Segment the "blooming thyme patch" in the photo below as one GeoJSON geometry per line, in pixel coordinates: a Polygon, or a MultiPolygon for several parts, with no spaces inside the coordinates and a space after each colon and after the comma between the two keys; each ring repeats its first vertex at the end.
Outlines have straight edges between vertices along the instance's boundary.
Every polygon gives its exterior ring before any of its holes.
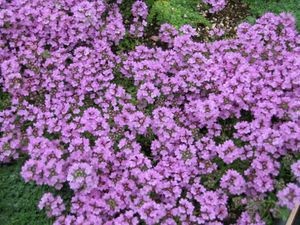
{"type": "MultiPolygon", "coordinates": [[[[39,1],[2,1],[0,15],[0,45],[1,69],[0,84],[11,97],[11,106],[0,112],[1,133],[0,142],[0,161],[7,162],[16,159],[20,153],[29,156],[20,173],[26,182],[33,181],[40,185],[49,185],[59,190],[66,184],[74,191],[70,211],[66,208],[61,197],[46,192],[39,204],[39,208],[44,209],[49,217],[54,217],[56,224],[163,224],[264,224],[259,207],[250,207],[253,202],[262,202],[271,197],[273,192],[277,192],[278,206],[292,208],[294,203],[299,203],[299,187],[293,183],[299,178],[299,161],[291,165],[292,176],[279,187],[278,183],[282,173],[282,159],[290,155],[294,162],[299,155],[300,145],[300,37],[295,28],[295,19],[289,14],[283,13],[277,16],[269,12],[258,19],[254,25],[243,23],[238,27],[237,38],[206,43],[196,42],[192,39],[197,33],[190,25],[184,25],[178,30],[169,24],[163,24],[158,35],[160,39],[156,48],[140,45],[125,53],[117,53],[116,48],[126,33],[119,7],[122,1],[39,1]]],[[[148,5],[139,0],[132,7],[133,22],[128,33],[138,38],[144,36],[148,5]]],[[[220,1],[220,10],[226,1],[220,1]]]]}

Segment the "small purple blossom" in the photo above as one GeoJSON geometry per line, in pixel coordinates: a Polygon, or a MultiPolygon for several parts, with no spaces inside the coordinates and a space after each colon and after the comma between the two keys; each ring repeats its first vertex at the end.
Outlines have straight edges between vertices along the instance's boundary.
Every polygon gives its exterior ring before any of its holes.
{"type": "Polygon", "coordinates": [[[67,177],[67,181],[69,182],[71,189],[76,190],[83,190],[88,192],[90,191],[98,185],[97,178],[95,172],[91,166],[89,164],[85,163],[74,163],[69,169],[67,177]]]}
{"type": "Polygon", "coordinates": [[[277,196],[279,200],[278,204],[281,206],[285,206],[289,208],[289,209],[293,209],[296,204],[300,204],[300,189],[297,184],[289,183],[286,187],[277,193],[277,196]]]}
{"type": "Polygon", "coordinates": [[[203,0],[203,2],[212,6],[212,8],[210,10],[211,13],[215,13],[221,11],[224,7],[225,9],[226,3],[227,5],[227,0],[203,0]]]}
{"type": "Polygon", "coordinates": [[[238,195],[244,193],[246,189],[246,184],[245,180],[242,176],[242,175],[237,172],[237,171],[229,169],[226,173],[221,179],[221,181],[220,186],[225,189],[229,191],[232,194],[238,195]]]}
{"type": "Polygon", "coordinates": [[[38,207],[40,210],[45,209],[48,217],[57,217],[61,216],[64,210],[65,210],[65,206],[61,197],[59,196],[54,197],[52,193],[45,193],[42,197],[38,205],[38,207]]]}
{"type": "Polygon", "coordinates": [[[147,22],[146,19],[148,15],[148,9],[147,4],[140,0],[138,0],[133,3],[131,11],[133,16],[133,22],[130,26],[130,30],[129,31],[131,35],[138,37],[142,37],[144,32],[145,27],[147,26],[147,22]]]}
{"type": "Polygon", "coordinates": [[[217,151],[219,156],[225,163],[229,164],[233,162],[234,160],[239,159],[243,152],[243,149],[240,148],[235,146],[234,142],[230,140],[228,141],[227,141],[218,147],[217,151]]]}
{"type": "Polygon", "coordinates": [[[298,161],[294,163],[291,165],[291,169],[293,174],[297,179],[298,182],[300,182],[300,160],[298,160],[298,161]]]}
{"type": "Polygon", "coordinates": [[[261,218],[259,214],[257,213],[254,215],[253,216],[251,215],[247,212],[243,212],[239,219],[238,220],[236,224],[237,225],[264,225],[266,224],[261,218]]]}

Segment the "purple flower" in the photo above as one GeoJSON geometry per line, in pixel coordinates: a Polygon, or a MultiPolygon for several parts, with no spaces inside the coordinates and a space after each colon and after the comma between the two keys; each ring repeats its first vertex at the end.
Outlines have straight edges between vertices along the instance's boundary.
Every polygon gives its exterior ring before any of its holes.
{"type": "Polygon", "coordinates": [[[61,216],[64,210],[65,210],[65,206],[61,197],[59,196],[53,196],[52,193],[45,193],[42,197],[38,205],[38,207],[40,210],[45,209],[48,217],[57,217],[61,216]]]}
{"type": "Polygon", "coordinates": [[[295,177],[297,178],[298,182],[300,182],[300,160],[298,160],[298,161],[292,164],[291,167],[292,172],[295,177]]]}
{"type": "Polygon", "coordinates": [[[239,159],[243,152],[243,149],[239,148],[234,145],[233,141],[230,140],[223,143],[223,144],[218,147],[217,151],[219,156],[225,163],[229,164],[233,162],[234,160],[239,159]]]}
{"type": "Polygon", "coordinates": [[[89,193],[92,189],[97,187],[98,183],[96,174],[92,167],[89,164],[85,163],[74,163],[69,169],[68,171],[67,180],[69,182],[71,189],[76,190],[74,191],[81,190],[85,191],[89,193]]]}
{"type": "Polygon", "coordinates": [[[229,191],[232,194],[238,195],[244,193],[246,189],[246,184],[245,179],[242,177],[243,176],[236,171],[231,169],[229,169],[226,173],[221,179],[221,181],[220,186],[225,189],[229,191]]]}
{"type": "Polygon", "coordinates": [[[289,183],[286,187],[277,193],[277,196],[279,200],[278,203],[281,206],[285,206],[289,208],[289,209],[293,209],[296,204],[300,204],[300,189],[297,184],[289,183]]]}
{"type": "Polygon", "coordinates": [[[247,212],[243,212],[237,222],[236,225],[264,225],[266,224],[261,218],[259,214],[257,213],[254,215],[253,216],[251,215],[247,212]]]}
{"type": "Polygon", "coordinates": [[[146,19],[148,15],[148,9],[147,4],[140,0],[136,0],[132,6],[132,7],[131,11],[134,18],[133,19],[133,24],[130,25],[130,28],[129,33],[134,36],[138,37],[142,37],[144,32],[144,29],[147,25],[146,19]]]}
{"type": "Polygon", "coordinates": [[[211,13],[219,12],[220,11],[226,6],[227,2],[227,0],[203,0],[203,2],[212,6],[212,8],[210,10],[211,13]]]}

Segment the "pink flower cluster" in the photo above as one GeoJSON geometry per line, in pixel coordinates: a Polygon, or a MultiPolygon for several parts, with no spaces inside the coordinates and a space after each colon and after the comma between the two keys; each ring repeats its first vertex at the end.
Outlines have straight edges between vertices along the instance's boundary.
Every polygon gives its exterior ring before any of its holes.
{"type": "Polygon", "coordinates": [[[144,30],[147,25],[147,21],[146,21],[148,14],[148,8],[145,2],[141,0],[138,0],[133,3],[131,11],[133,16],[133,22],[130,26],[130,31],[129,29],[130,34],[136,37],[142,37],[144,33],[144,30]]]}
{"type": "Polygon", "coordinates": [[[66,175],[65,171],[67,167],[66,166],[66,160],[62,159],[63,153],[59,147],[57,143],[51,141],[43,137],[35,137],[33,136],[29,138],[27,146],[27,151],[31,158],[27,160],[22,168],[21,174],[26,182],[31,180],[35,182],[40,185],[47,185],[56,187],[58,189],[62,188],[64,182],[66,182],[66,175]]]}
{"type": "Polygon", "coordinates": [[[237,171],[230,169],[226,172],[226,173],[221,179],[220,185],[223,189],[227,189],[231,194],[239,195],[245,192],[246,188],[246,182],[242,175],[237,172],[237,171]]]}
{"type": "Polygon", "coordinates": [[[210,35],[214,37],[222,37],[225,33],[225,31],[221,28],[216,27],[214,28],[209,31],[209,35],[210,35]]]}
{"type": "Polygon", "coordinates": [[[298,160],[298,161],[292,164],[291,169],[291,170],[293,174],[296,178],[299,183],[300,181],[300,160],[298,160]]]}
{"type": "Polygon", "coordinates": [[[65,210],[65,206],[63,202],[63,199],[59,196],[55,197],[52,193],[45,193],[42,197],[38,205],[38,206],[40,210],[45,209],[46,212],[48,217],[57,217],[61,216],[64,210],[65,210]]]}
{"type": "Polygon", "coordinates": [[[211,12],[209,13],[215,13],[220,11],[224,9],[227,4],[227,0],[201,0],[205,3],[210,5],[211,7],[209,11],[211,12]]]}
{"type": "Polygon", "coordinates": [[[179,33],[177,29],[171,25],[167,23],[161,25],[159,33],[159,37],[161,42],[168,43],[170,48],[172,45],[174,41],[175,38],[179,33]]]}
{"type": "Polygon", "coordinates": [[[261,225],[265,224],[264,221],[262,221],[258,213],[257,213],[254,215],[253,216],[246,212],[243,212],[240,218],[238,219],[237,224],[238,225],[261,225]]]}
{"type": "Polygon", "coordinates": [[[278,203],[279,205],[288,207],[288,208],[292,210],[296,204],[300,204],[300,189],[298,185],[291,183],[289,183],[283,190],[279,191],[277,195],[280,200],[278,203]]]}
{"type": "MultiPolygon", "coordinates": [[[[15,0],[2,2],[0,31],[1,87],[11,95],[11,107],[0,113],[1,148],[0,159],[4,162],[14,159],[21,152],[27,154],[29,158],[25,163],[21,173],[25,181],[33,181],[40,185],[48,185],[60,189],[66,183],[74,191],[70,211],[65,212],[61,198],[46,194],[39,205],[56,219],[55,224],[125,224],[139,224],[142,220],[147,224],[203,224],[219,225],[230,216],[229,200],[237,195],[243,198],[241,207],[246,209],[245,204],[253,198],[263,198],[276,189],[274,183],[279,171],[281,157],[287,154],[298,154],[300,147],[300,37],[295,28],[295,21],[291,15],[283,13],[278,16],[269,13],[258,19],[255,25],[244,23],[240,25],[235,39],[201,43],[192,40],[193,30],[187,25],[178,31],[170,25],[163,25],[160,36],[169,48],[138,46],[130,52],[117,55],[115,50],[125,31],[118,4],[99,0],[69,1],[15,0]],[[222,175],[217,186],[213,188],[206,186],[205,177],[221,171],[222,175]],[[243,162],[247,169],[222,171],[224,165],[234,167],[236,162],[243,162]],[[223,124],[228,120],[235,121],[233,125],[223,124]]],[[[298,187],[290,183],[278,196],[282,204],[291,207],[299,198],[298,187]]],[[[236,224],[264,224],[258,214],[253,218],[248,212],[243,212],[236,224]]],[[[144,7],[136,7],[139,2],[134,5],[135,16],[145,18],[144,7]]]]}

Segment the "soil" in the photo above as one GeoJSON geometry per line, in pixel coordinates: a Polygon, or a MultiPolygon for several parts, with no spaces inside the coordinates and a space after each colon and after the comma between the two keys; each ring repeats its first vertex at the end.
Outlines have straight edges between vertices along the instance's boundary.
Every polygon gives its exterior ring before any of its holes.
{"type": "Polygon", "coordinates": [[[200,41],[211,41],[211,35],[208,33],[211,29],[216,28],[223,29],[225,32],[225,38],[234,38],[236,35],[236,30],[239,24],[245,20],[250,14],[250,11],[248,6],[240,0],[229,0],[225,8],[219,12],[215,13],[210,13],[208,9],[206,4],[202,3],[198,5],[199,12],[209,20],[212,24],[211,28],[202,26],[198,27],[199,36],[197,39],[200,41]]]}

